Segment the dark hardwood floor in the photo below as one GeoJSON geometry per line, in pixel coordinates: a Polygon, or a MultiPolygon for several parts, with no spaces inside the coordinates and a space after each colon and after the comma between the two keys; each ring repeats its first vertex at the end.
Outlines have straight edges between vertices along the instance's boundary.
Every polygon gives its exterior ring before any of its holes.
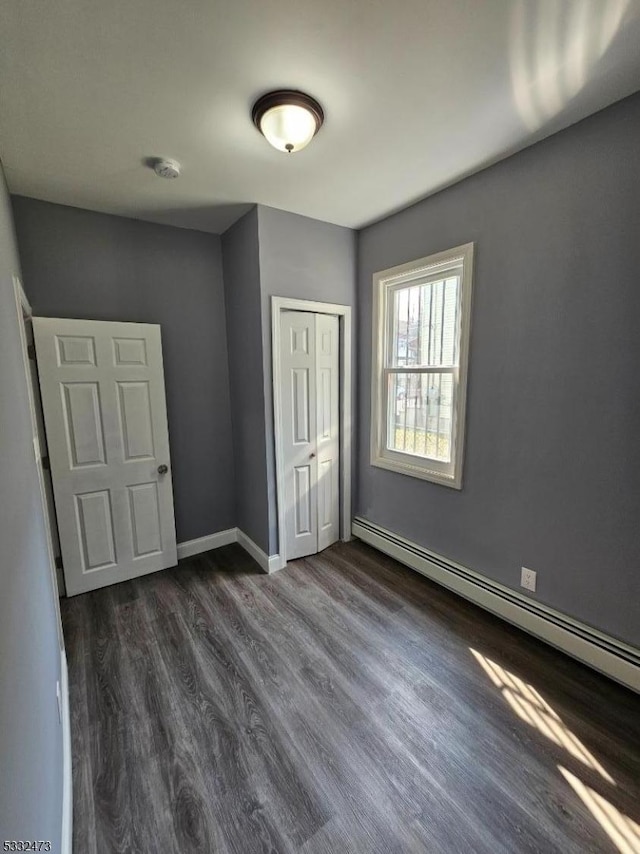
{"type": "Polygon", "coordinates": [[[124,852],[246,854],[254,852],[357,854],[407,852],[583,854],[587,852],[640,852],[640,698],[358,542],[339,545],[267,577],[237,545],[183,561],[178,568],[64,601],[63,612],[70,672],[73,750],[75,854],[124,852]]]}

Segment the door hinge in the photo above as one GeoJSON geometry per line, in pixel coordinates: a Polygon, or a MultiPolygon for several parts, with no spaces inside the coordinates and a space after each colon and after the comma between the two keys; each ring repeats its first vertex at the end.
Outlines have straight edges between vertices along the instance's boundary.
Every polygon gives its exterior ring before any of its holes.
{"type": "Polygon", "coordinates": [[[48,470],[50,470],[50,461],[49,456],[43,456],[41,460],[42,465],[43,469],[48,470]]]}
{"type": "Polygon", "coordinates": [[[33,361],[37,360],[36,359],[36,352],[34,344],[28,344],[27,346],[27,350],[28,358],[33,361]]]}
{"type": "Polygon", "coordinates": [[[63,569],[63,565],[62,558],[61,556],[56,556],[55,559],[54,564],[55,562],[55,568],[61,570],[63,569]]]}

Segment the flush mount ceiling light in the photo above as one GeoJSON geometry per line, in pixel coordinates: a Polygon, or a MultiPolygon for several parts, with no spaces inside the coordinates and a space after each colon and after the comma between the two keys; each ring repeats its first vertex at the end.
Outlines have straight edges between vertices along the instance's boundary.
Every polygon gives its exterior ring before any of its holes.
{"type": "Polygon", "coordinates": [[[318,102],[307,94],[293,90],[279,90],[267,94],[258,99],[253,107],[252,114],[253,122],[272,146],[281,151],[291,153],[299,151],[307,146],[323,124],[324,116],[322,108],[318,102]]]}

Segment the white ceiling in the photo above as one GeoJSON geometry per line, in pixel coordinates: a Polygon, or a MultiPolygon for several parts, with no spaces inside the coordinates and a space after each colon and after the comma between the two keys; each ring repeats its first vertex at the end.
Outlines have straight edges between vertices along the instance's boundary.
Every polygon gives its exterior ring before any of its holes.
{"type": "Polygon", "coordinates": [[[215,232],[224,231],[253,201],[355,228],[367,224],[640,89],[640,0],[271,0],[8,0],[4,0],[0,36],[0,150],[11,192],[75,206],[215,232]],[[272,149],[251,124],[250,107],[258,94],[277,87],[301,88],[321,100],[327,119],[317,138],[302,152],[289,156],[272,149]],[[163,181],[144,165],[145,158],[158,155],[178,158],[184,174],[176,181],[163,181]]]}

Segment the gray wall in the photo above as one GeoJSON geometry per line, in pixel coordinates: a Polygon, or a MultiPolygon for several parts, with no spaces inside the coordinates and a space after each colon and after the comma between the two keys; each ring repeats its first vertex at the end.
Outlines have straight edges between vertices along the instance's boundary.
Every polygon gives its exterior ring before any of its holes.
{"type": "Polygon", "coordinates": [[[34,455],[26,378],[22,358],[11,274],[21,275],[14,235],[10,205],[3,174],[0,170],[0,506],[0,769],[0,840],[40,839],[53,841],[53,851],[60,851],[63,776],[62,733],[57,710],[56,683],[60,676],[60,650],[58,642],[55,597],[47,551],[46,532],[34,455]]]}
{"type": "Polygon", "coordinates": [[[518,588],[521,565],[538,570],[538,599],[632,643],[640,644],[640,526],[637,519],[640,500],[640,336],[637,329],[640,316],[640,96],[634,96],[433,197],[362,231],[359,246],[360,366],[359,514],[507,585],[518,588]],[[372,273],[468,241],[476,241],[466,454],[462,492],[369,466],[372,273]]]}
{"type": "Polygon", "coordinates": [[[253,208],[222,236],[223,250],[231,396],[231,410],[236,481],[236,523],[264,552],[269,553],[269,517],[266,454],[262,337],[262,325],[260,307],[260,268],[257,209],[253,208]]]}
{"type": "Polygon", "coordinates": [[[260,205],[258,209],[262,314],[262,334],[264,357],[264,389],[267,457],[267,473],[269,512],[269,554],[278,553],[276,485],[275,481],[275,457],[273,423],[271,331],[271,296],[280,296],[351,305],[355,304],[356,258],[356,233],[350,229],[260,205]]]}
{"type": "Polygon", "coordinates": [[[36,315],[157,323],[162,327],[163,349],[178,542],[204,536],[236,525],[224,297],[220,238],[214,235],[143,222],[14,196],[13,206],[26,290],[36,315]]]}

